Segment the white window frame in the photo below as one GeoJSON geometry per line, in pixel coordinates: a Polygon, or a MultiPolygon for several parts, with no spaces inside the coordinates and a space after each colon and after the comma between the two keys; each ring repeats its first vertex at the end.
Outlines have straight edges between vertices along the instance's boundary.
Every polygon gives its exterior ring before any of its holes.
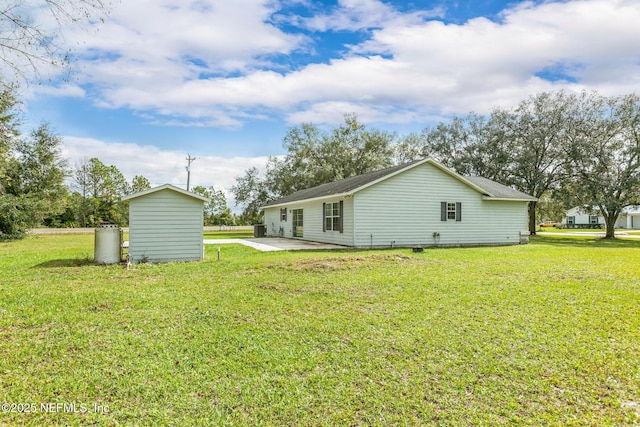
{"type": "Polygon", "coordinates": [[[456,219],[456,215],[457,211],[456,204],[455,202],[447,202],[447,221],[451,220],[455,221],[456,219]]]}
{"type": "Polygon", "coordinates": [[[330,202],[325,204],[325,210],[324,214],[325,220],[325,231],[340,231],[340,202],[330,202]]]}

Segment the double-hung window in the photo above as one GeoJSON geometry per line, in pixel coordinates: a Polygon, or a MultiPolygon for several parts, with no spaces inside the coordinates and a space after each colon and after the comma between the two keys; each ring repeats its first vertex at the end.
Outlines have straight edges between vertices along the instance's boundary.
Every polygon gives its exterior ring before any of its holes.
{"type": "Polygon", "coordinates": [[[285,208],[281,208],[280,211],[280,220],[286,222],[287,220],[287,209],[285,208]]]}
{"type": "Polygon", "coordinates": [[[456,218],[456,203],[453,203],[447,202],[447,220],[455,220],[456,218]]]}
{"type": "Polygon", "coordinates": [[[441,204],[441,221],[457,221],[457,222],[461,221],[461,202],[446,202],[442,201],[441,204]]]}
{"type": "Polygon", "coordinates": [[[342,232],[343,216],[343,203],[341,200],[340,202],[324,203],[323,206],[323,231],[337,231],[342,232]]]}

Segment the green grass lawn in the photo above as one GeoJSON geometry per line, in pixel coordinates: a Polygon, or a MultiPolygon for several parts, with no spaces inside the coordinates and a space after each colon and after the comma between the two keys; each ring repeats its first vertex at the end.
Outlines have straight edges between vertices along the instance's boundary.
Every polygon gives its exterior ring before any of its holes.
{"type": "Polygon", "coordinates": [[[207,247],[206,260],[198,263],[142,264],[133,267],[92,265],[93,236],[86,235],[33,236],[23,241],[0,243],[0,403],[13,403],[0,414],[0,425],[462,425],[638,425],[640,421],[640,242],[536,237],[524,246],[427,250],[417,255],[406,249],[373,251],[315,252],[261,252],[239,245],[222,246],[222,260],[217,262],[217,247],[207,247]]]}
{"type": "MultiPolygon", "coordinates": [[[[545,227],[541,227],[536,230],[540,232],[565,233],[605,233],[606,229],[602,228],[603,229],[575,229],[565,228],[545,227]]],[[[636,235],[640,234],[640,230],[620,229],[616,229],[615,232],[618,233],[624,233],[629,234],[636,235]]]]}
{"type": "Polygon", "coordinates": [[[212,231],[204,231],[204,239],[222,239],[245,238],[252,238],[254,234],[253,230],[248,230],[241,229],[237,230],[212,231]]]}
{"type": "MultiPolygon", "coordinates": [[[[536,230],[542,232],[566,233],[594,233],[594,232],[598,233],[603,233],[607,230],[603,228],[582,229],[576,228],[567,228],[545,227],[540,227],[536,230]]],[[[619,229],[615,231],[620,231],[619,229]]]]}

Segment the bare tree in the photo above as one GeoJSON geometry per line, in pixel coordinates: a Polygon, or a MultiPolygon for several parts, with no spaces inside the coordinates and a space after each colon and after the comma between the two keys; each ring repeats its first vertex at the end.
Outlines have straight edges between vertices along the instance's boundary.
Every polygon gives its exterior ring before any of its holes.
{"type": "Polygon", "coordinates": [[[5,75],[0,75],[0,84],[7,87],[20,81],[29,81],[32,77],[40,78],[42,69],[53,67],[69,71],[70,62],[69,57],[70,51],[62,46],[57,37],[63,27],[74,23],[87,22],[97,19],[102,21],[107,11],[107,5],[105,0],[39,0],[35,1],[21,0],[9,0],[0,2],[0,62],[5,75]],[[44,22],[49,22],[54,25],[49,25],[44,22]]]}

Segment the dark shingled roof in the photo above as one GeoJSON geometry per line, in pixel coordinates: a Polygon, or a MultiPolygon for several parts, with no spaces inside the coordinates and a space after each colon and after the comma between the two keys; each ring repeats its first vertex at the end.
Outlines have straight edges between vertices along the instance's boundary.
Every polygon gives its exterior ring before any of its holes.
{"type": "Polygon", "coordinates": [[[533,201],[538,200],[532,196],[486,178],[475,176],[466,176],[465,179],[486,191],[496,198],[507,199],[528,200],[533,201]]]}
{"type": "MultiPolygon", "coordinates": [[[[264,207],[268,207],[298,201],[313,199],[342,194],[347,194],[356,190],[366,185],[391,175],[416,164],[426,162],[425,160],[419,160],[413,162],[407,163],[384,169],[348,178],[299,191],[279,199],[267,203],[264,207]]],[[[535,200],[537,199],[523,193],[487,179],[479,177],[462,177],[474,185],[484,190],[486,193],[498,198],[525,200],[535,200]]]]}
{"type": "Polygon", "coordinates": [[[401,170],[417,162],[408,163],[360,175],[321,185],[307,189],[298,191],[292,194],[268,203],[265,207],[282,204],[290,202],[317,198],[334,195],[348,193],[358,188],[401,170]]]}

